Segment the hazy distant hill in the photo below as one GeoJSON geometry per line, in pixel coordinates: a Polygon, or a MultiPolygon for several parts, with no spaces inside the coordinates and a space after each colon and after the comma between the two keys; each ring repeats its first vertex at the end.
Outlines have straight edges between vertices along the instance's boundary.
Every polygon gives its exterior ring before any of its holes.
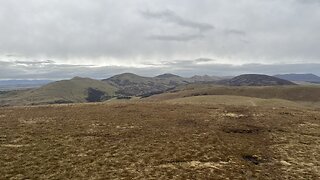
{"type": "Polygon", "coordinates": [[[187,84],[191,82],[189,78],[185,78],[177,75],[171,74],[167,74],[169,73],[165,74],[159,75],[153,78],[154,79],[157,81],[159,81],[163,83],[164,84],[172,86],[182,85],[187,84]]]}
{"type": "Polygon", "coordinates": [[[164,73],[166,74],[162,74],[155,77],[158,78],[165,79],[172,78],[183,78],[179,76],[174,74],[168,73],[164,73]]]}
{"type": "Polygon", "coordinates": [[[47,80],[0,80],[0,90],[11,90],[20,89],[35,88],[40,87],[53,81],[47,80]]]}
{"type": "Polygon", "coordinates": [[[107,82],[116,87],[120,89],[116,92],[121,95],[136,96],[147,96],[156,93],[160,93],[169,89],[172,88],[176,87],[178,85],[185,84],[189,83],[188,80],[182,77],[176,75],[170,74],[165,74],[154,77],[145,77],[130,73],[126,73],[118,75],[117,75],[102,81],[107,82]]]}
{"type": "Polygon", "coordinates": [[[101,81],[85,78],[75,77],[74,79],[68,80],[59,81],[51,83],[40,88],[35,89],[26,91],[16,91],[10,92],[0,96],[0,104],[12,104],[14,105],[37,104],[66,103],[91,102],[97,102],[105,100],[109,98],[114,95],[117,88],[107,83],[101,81]]]}
{"type": "Polygon", "coordinates": [[[294,83],[287,80],[286,80],[271,76],[258,74],[246,74],[238,76],[228,80],[223,80],[219,82],[219,84],[233,86],[266,86],[285,85],[295,85],[294,83]]]}
{"type": "Polygon", "coordinates": [[[189,81],[194,82],[216,82],[220,80],[221,80],[225,79],[222,77],[203,75],[205,76],[194,75],[196,76],[191,76],[193,77],[189,78],[189,81]]]}
{"type": "Polygon", "coordinates": [[[320,77],[316,75],[312,74],[278,74],[280,75],[275,75],[275,77],[291,81],[300,82],[307,82],[316,83],[320,83],[320,77]]]}

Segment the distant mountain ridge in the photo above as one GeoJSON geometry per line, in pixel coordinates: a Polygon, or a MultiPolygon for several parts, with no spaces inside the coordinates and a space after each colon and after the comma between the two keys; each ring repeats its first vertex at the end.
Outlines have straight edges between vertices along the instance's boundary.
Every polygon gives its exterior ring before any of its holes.
{"type": "Polygon", "coordinates": [[[291,81],[300,82],[305,82],[316,83],[320,83],[320,77],[316,75],[312,74],[280,74],[273,76],[275,77],[291,81]]]}
{"type": "Polygon", "coordinates": [[[112,85],[118,88],[117,94],[128,96],[149,96],[155,94],[162,93],[169,90],[181,85],[185,85],[187,84],[200,82],[203,83],[205,82],[210,83],[218,82],[216,81],[223,79],[218,77],[208,76],[195,76],[188,78],[183,77],[173,74],[167,73],[163,74],[153,77],[145,77],[141,76],[131,73],[124,73],[122,74],[116,75],[101,81],[107,82],[112,85]]]}
{"type": "Polygon", "coordinates": [[[165,74],[154,77],[145,77],[130,73],[125,73],[117,75],[116,75],[107,79],[102,80],[102,81],[107,82],[112,85],[118,88],[117,94],[119,94],[129,96],[147,96],[156,93],[160,93],[172,88],[177,87],[175,86],[190,83],[184,78],[176,75],[170,74],[165,74]]]}
{"type": "Polygon", "coordinates": [[[88,78],[76,77],[69,80],[65,80],[53,82],[38,88],[27,90],[8,91],[0,93],[0,105],[27,105],[50,104],[72,103],[95,102],[99,102],[107,100],[114,97],[121,98],[131,98],[131,96],[144,97],[148,97],[157,94],[159,94],[173,90],[177,91],[181,87],[189,86],[193,84],[198,85],[207,85],[242,86],[268,86],[291,85],[296,85],[289,81],[270,76],[257,74],[245,74],[229,79],[224,79],[219,77],[209,76],[194,76],[190,78],[186,78],[176,75],[167,73],[153,77],[145,77],[130,73],[124,73],[102,80],[96,80],[88,78]]]}
{"type": "Polygon", "coordinates": [[[242,74],[244,75],[237,76],[231,79],[227,80],[223,80],[219,82],[219,84],[231,86],[268,86],[287,85],[296,85],[293,82],[275,77],[266,75],[258,74],[242,74]]]}
{"type": "Polygon", "coordinates": [[[203,75],[203,76],[196,75],[194,76],[193,76],[189,79],[193,82],[215,82],[223,79],[225,78],[214,76],[203,75]]]}
{"type": "Polygon", "coordinates": [[[168,73],[164,73],[166,74],[162,74],[155,77],[156,78],[164,78],[162,79],[169,78],[183,78],[179,76],[174,74],[168,73]]]}

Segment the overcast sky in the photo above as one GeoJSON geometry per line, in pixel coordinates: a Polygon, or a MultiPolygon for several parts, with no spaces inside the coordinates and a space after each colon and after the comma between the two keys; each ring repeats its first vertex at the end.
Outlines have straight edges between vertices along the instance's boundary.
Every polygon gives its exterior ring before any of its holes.
{"type": "Polygon", "coordinates": [[[51,79],[69,78],[76,75],[97,78],[103,78],[120,72],[134,72],[143,75],[155,75],[160,73],[169,72],[185,76],[209,74],[210,75],[236,75],[240,73],[264,73],[268,74],[289,73],[304,73],[308,72],[320,75],[320,0],[62,0],[0,0],[0,79],[30,78],[51,79]]]}

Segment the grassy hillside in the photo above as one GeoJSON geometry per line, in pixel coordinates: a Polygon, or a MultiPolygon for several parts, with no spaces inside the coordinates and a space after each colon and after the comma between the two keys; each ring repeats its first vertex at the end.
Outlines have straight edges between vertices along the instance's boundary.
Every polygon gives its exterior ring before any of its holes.
{"type": "Polygon", "coordinates": [[[244,75],[237,76],[233,78],[226,80],[219,81],[219,84],[223,85],[236,86],[270,86],[289,85],[295,85],[295,84],[287,80],[281,79],[276,77],[260,74],[242,74],[244,75]]]}
{"type": "Polygon", "coordinates": [[[155,77],[145,77],[130,73],[126,73],[118,75],[112,77],[108,79],[102,81],[107,82],[115,86],[119,89],[117,92],[118,94],[128,96],[147,96],[158,93],[161,93],[171,88],[173,88],[177,86],[178,85],[187,84],[188,82],[183,78],[175,75],[167,74],[162,75],[155,77]]]}
{"type": "Polygon", "coordinates": [[[26,91],[18,91],[5,94],[5,96],[0,97],[0,102],[9,104],[17,104],[19,105],[30,104],[67,103],[82,102],[99,101],[114,95],[117,89],[109,84],[101,81],[85,78],[76,77],[70,80],[66,80],[54,82],[37,89],[30,90],[26,91]]]}
{"type": "Polygon", "coordinates": [[[226,86],[204,85],[189,85],[187,86],[183,86],[177,89],[176,92],[162,94],[153,96],[147,99],[152,100],[167,100],[177,98],[188,97],[192,96],[215,95],[226,95],[243,96],[260,98],[267,99],[282,99],[294,101],[316,102],[320,102],[320,86],[278,86],[256,87],[232,87],[226,86]]]}

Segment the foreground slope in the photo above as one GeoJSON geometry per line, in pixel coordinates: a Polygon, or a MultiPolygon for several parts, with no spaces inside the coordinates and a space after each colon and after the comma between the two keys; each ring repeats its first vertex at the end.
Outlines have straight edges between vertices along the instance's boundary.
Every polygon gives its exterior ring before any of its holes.
{"type": "Polygon", "coordinates": [[[242,87],[234,86],[228,86],[206,85],[188,85],[179,88],[171,92],[152,96],[145,99],[148,100],[155,101],[168,100],[178,98],[198,96],[215,95],[225,95],[242,96],[259,98],[268,99],[281,99],[293,101],[303,102],[320,103],[320,86],[304,86],[300,85],[294,86],[263,86],[259,87],[251,86],[240,86],[242,87]]]}
{"type": "Polygon", "coordinates": [[[123,103],[119,104],[86,104],[34,107],[0,108],[0,179],[148,179],[318,179],[320,175],[320,131],[320,116],[319,111],[296,108],[283,108],[236,106],[189,104],[151,103],[123,103]]]}
{"type": "Polygon", "coordinates": [[[5,96],[0,96],[0,104],[18,105],[39,104],[62,103],[69,103],[92,102],[96,102],[104,100],[109,98],[115,94],[116,88],[107,83],[96,80],[85,78],[75,77],[74,79],[68,80],[59,81],[51,83],[40,88],[24,91],[17,91],[5,94],[5,96]]]}
{"type": "Polygon", "coordinates": [[[231,105],[246,106],[251,107],[249,106],[277,107],[303,107],[304,105],[305,104],[300,104],[295,102],[281,99],[265,99],[249,97],[240,96],[224,95],[207,95],[203,96],[195,96],[179,98],[175,98],[163,101],[166,102],[178,104],[202,104],[227,105],[231,105]]]}

